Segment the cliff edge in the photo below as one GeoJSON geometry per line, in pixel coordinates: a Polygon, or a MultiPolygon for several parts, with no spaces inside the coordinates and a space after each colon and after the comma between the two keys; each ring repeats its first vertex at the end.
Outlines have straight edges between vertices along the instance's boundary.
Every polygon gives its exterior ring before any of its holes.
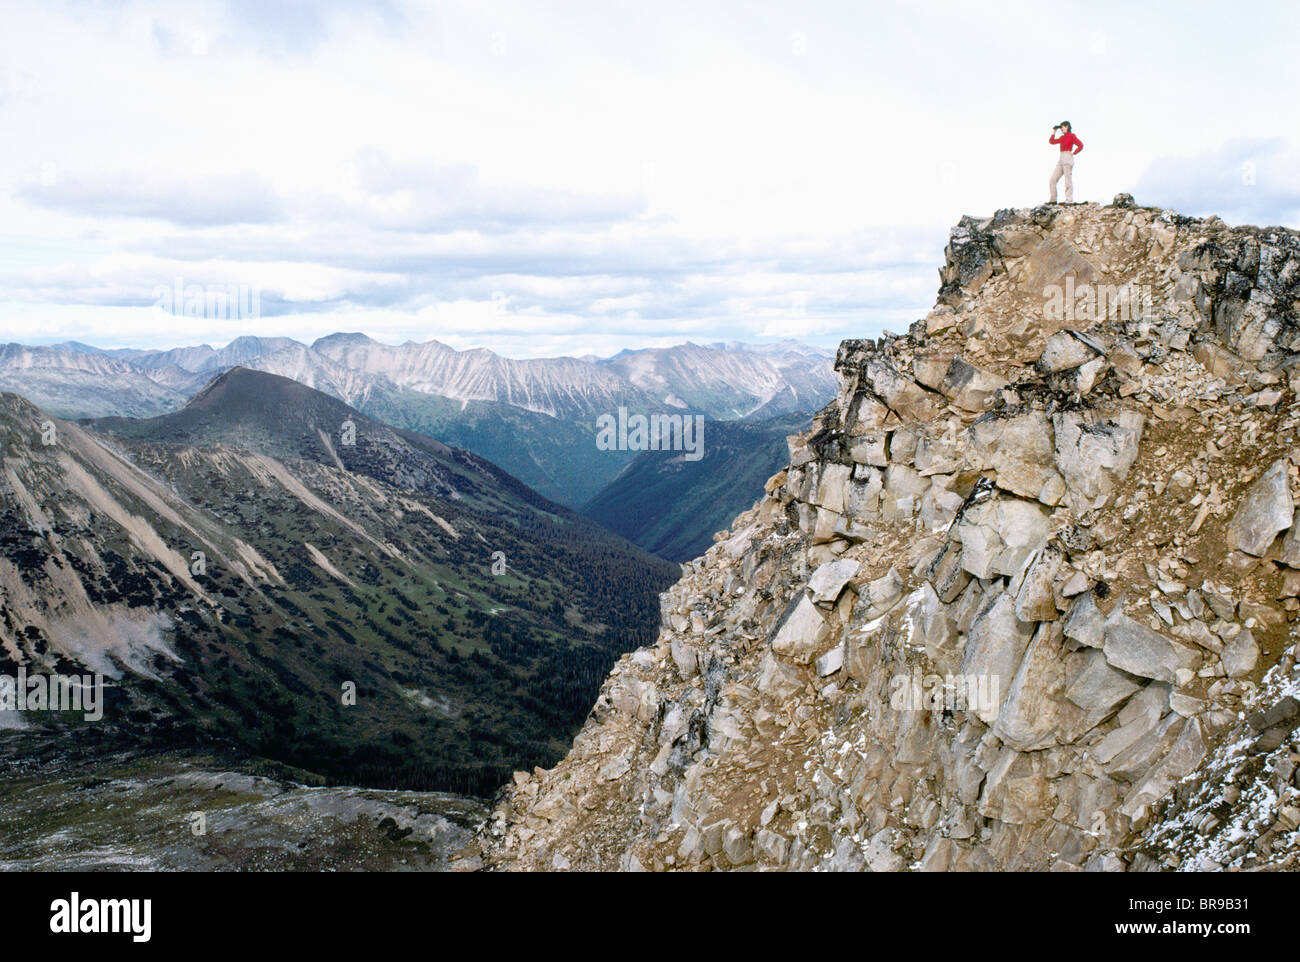
{"type": "Polygon", "coordinates": [[[463,866],[532,870],[1141,870],[1298,867],[1300,812],[1295,618],[1300,605],[1300,404],[1300,235],[1280,228],[1235,227],[1136,205],[1124,194],[1111,205],[1048,206],[965,219],[950,234],[937,306],[905,335],[843,342],[838,354],[839,394],[790,445],[789,465],[663,598],[659,641],[620,659],[567,757],[551,770],[516,774],[463,866]]]}

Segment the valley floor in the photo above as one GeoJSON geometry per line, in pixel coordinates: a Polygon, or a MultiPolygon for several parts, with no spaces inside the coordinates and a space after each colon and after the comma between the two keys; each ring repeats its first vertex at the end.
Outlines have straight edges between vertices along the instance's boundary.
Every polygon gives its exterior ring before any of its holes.
{"type": "Polygon", "coordinates": [[[78,759],[53,744],[34,745],[31,735],[0,733],[0,871],[446,871],[454,853],[468,842],[486,812],[483,802],[451,794],[305,785],[310,776],[260,761],[193,753],[123,754],[101,759],[78,759]]]}

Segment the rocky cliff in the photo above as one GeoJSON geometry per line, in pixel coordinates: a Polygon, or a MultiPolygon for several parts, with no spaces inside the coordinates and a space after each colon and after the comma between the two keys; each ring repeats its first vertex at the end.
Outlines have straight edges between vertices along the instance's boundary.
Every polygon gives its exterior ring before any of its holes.
{"type": "Polygon", "coordinates": [[[789,438],[790,464],[663,598],[659,641],[620,660],[568,756],[552,770],[516,774],[465,864],[508,869],[1154,870],[1295,866],[1300,847],[1296,761],[1300,690],[1293,625],[1300,599],[1300,525],[1296,525],[1300,368],[1300,235],[1283,229],[1237,228],[1140,207],[1124,194],[1111,205],[1052,206],[963,219],[950,236],[937,307],[905,335],[843,342],[837,358],[840,390],[806,434],[789,438]]]}

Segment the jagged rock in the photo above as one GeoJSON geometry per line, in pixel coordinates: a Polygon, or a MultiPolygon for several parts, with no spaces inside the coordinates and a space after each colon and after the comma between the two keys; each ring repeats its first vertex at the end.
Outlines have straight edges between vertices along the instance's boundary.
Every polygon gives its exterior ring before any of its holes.
{"type": "Polygon", "coordinates": [[[789,839],[763,828],[755,835],[754,850],[759,860],[768,864],[781,865],[785,863],[789,847],[789,839]]]}
{"type": "Polygon", "coordinates": [[[1167,712],[1136,740],[1121,751],[1108,763],[1105,770],[1112,776],[1131,783],[1142,777],[1160,759],[1167,754],[1188,721],[1174,712],[1167,712]]]}
{"type": "Polygon", "coordinates": [[[1103,357],[1097,357],[1075,368],[1060,372],[1051,378],[1051,382],[1057,390],[1082,394],[1086,394],[1091,391],[1105,373],[1107,366],[1107,360],[1103,357]]]}
{"type": "Polygon", "coordinates": [[[1033,250],[1028,257],[1029,263],[1022,272],[1021,288],[1040,298],[1045,288],[1054,287],[1064,287],[1067,278],[1072,278],[1075,285],[1092,283],[1097,277],[1096,269],[1069,240],[1062,236],[1055,236],[1047,238],[1033,250]]]}
{"type": "Polygon", "coordinates": [[[940,600],[949,604],[957,598],[969,583],[971,575],[961,563],[962,546],[960,542],[954,539],[946,541],[932,562],[926,574],[940,600]]]}
{"type": "Polygon", "coordinates": [[[1193,771],[1205,755],[1205,745],[1199,721],[1195,717],[1184,722],[1171,748],[1133,788],[1125,799],[1121,811],[1132,820],[1136,820],[1145,810],[1159,800],[1183,777],[1193,771]]]}
{"type": "MultiPolygon", "coordinates": [[[[1015,613],[1014,599],[1005,592],[1000,592],[984,606],[970,629],[961,668],[962,674],[985,679],[996,692],[1003,693],[1009,690],[1027,646],[1033,633],[1033,625],[1020,620],[1015,613]]],[[[984,722],[991,725],[998,717],[998,705],[982,705],[974,713],[984,722]]]]}
{"type": "Polygon", "coordinates": [[[1096,648],[1089,648],[1079,653],[1077,657],[1082,666],[1070,679],[1064,693],[1067,698],[1085,712],[1085,718],[1080,727],[1080,734],[1095,727],[1138,689],[1139,685],[1132,676],[1111,666],[1102,652],[1096,648]]]}
{"type": "Polygon", "coordinates": [[[1049,531],[1048,516],[1041,506],[1023,500],[998,498],[988,500],[967,510],[960,523],[954,526],[954,534],[962,540],[962,566],[975,577],[987,578],[993,575],[1015,576],[1034,554],[1045,544],[1049,531]]]}
{"type": "Polygon", "coordinates": [[[1090,581],[1084,572],[1076,570],[1072,572],[1060,586],[1060,593],[1063,598],[1068,599],[1073,598],[1087,591],[1090,585],[1090,581]]]}
{"type": "Polygon", "coordinates": [[[1176,692],[1170,695],[1170,706],[1173,711],[1184,717],[1194,717],[1204,712],[1209,704],[1206,700],[1193,697],[1180,692],[1176,692]]]}
{"type": "Polygon", "coordinates": [[[1041,374],[1051,374],[1079,367],[1098,358],[1100,352],[1072,331],[1061,331],[1051,335],[1048,339],[1042,353],[1035,363],[1035,367],[1041,374]]]}
{"type": "Polygon", "coordinates": [[[814,668],[818,676],[824,677],[833,674],[841,669],[844,663],[845,655],[844,644],[838,644],[816,660],[814,668]]]}
{"type": "Polygon", "coordinates": [[[1055,745],[1058,723],[1058,702],[1064,687],[1064,667],[1062,657],[1062,637],[1059,626],[1047,623],[1040,625],[1022,660],[997,713],[992,730],[1005,744],[1020,752],[1036,751],[1055,745]]]}
{"type": "Polygon", "coordinates": [[[771,647],[774,652],[800,664],[809,664],[823,649],[831,631],[825,617],[806,592],[801,592],[789,607],[788,614],[777,628],[772,638],[771,647]]]}
{"type": "Polygon", "coordinates": [[[1228,347],[1247,361],[1260,360],[1275,347],[1277,338],[1282,330],[1282,313],[1273,295],[1250,285],[1249,280],[1245,279],[1236,286],[1247,288],[1246,297],[1226,296],[1215,305],[1214,320],[1216,329],[1224,339],[1228,347]]]}
{"type": "Polygon", "coordinates": [[[950,399],[955,406],[970,411],[983,411],[989,400],[1007,384],[1005,379],[976,367],[956,357],[950,364],[940,387],[941,393],[950,399]]]}
{"type": "Polygon", "coordinates": [[[1231,678],[1243,677],[1254,671],[1259,655],[1259,648],[1252,635],[1248,630],[1243,630],[1224,646],[1221,656],[1222,663],[1225,673],[1231,678]]]}
{"type": "Polygon", "coordinates": [[[861,562],[845,559],[821,565],[809,580],[808,589],[814,602],[821,604],[833,604],[838,598],[845,586],[857,572],[861,566],[861,562]]]}
{"type": "Polygon", "coordinates": [[[1170,690],[1168,685],[1158,683],[1147,685],[1125,703],[1117,717],[1118,725],[1088,749],[1090,754],[1099,763],[1108,764],[1120,754],[1134,745],[1155,728],[1168,709],[1170,690]]]}
{"type": "Polygon", "coordinates": [[[723,841],[723,853],[733,866],[743,866],[753,861],[753,841],[749,833],[737,826],[732,825],[725,830],[723,841]]]}
{"type": "Polygon", "coordinates": [[[1231,351],[1217,344],[1201,340],[1193,346],[1193,357],[1213,376],[1223,378],[1232,384],[1241,383],[1250,365],[1231,351]]]}
{"type": "Polygon", "coordinates": [[[885,575],[866,584],[860,594],[860,602],[864,611],[862,618],[867,621],[872,621],[884,614],[896,605],[902,597],[904,587],[902,579],[898,571],[892,567],[885,575]]]}
{"type": "Polygon", "coordinates": [[[878,434],[863,435],[850,438],[848,448],[849,457],[856,463],[869,465],[877,467],[887,467],[889,462],[886,451],[886,436],[882,433],[878,434]]]}
{"type": "Polygon", "coordinates": [[[1250,485],[1228,524],[1227,531],[1227,542],[1230,549],[1243,551],[1256,556],[1263,556],[1277,535],[1291,526],[1294,507],[1288,483],[1287,460],[1281,459],[1276,461],[1250,485]]]}
{"type": "Polygon", "coordinates": [[[1228,590],[1206,582],[1201,583],[1200,594],[1215,616],[1221,620],[1230,621],[1235,618],[1236,606],[1228,590]]]}
{"type": "Polygon", "coordinates": [[[1124,615],[1118,605],[1106,619],[1103,653],[1110,664],[1128,673],[1169,683],[1175,681],[1177,669],[1194,670],[1199,663],[1199,657],[1193,650],[1170,640],[1124,615]]]}
{"type": "Polygon", "coordinates": [[[1065,482],[1054,468],[1054,441],[1050,422],[1043,412],[1031,411],[1010,417],[991,415],[977,420],[970,430],[967,459],[977,468],[995,472],[994,481],[999,487],[1019,496],[1037,499],[1050,506],[1058,504],[1065,491],[1065,482]]]}
{"type": "Polygon", "coordinates": [[[1247,715],[1247,721],[1256,731],[1263,731],[1276,727],[1285,727],[1288,732],[1300,725],[1300,700],[1288,694],[1268,708],[1253,711],[1247,715]]]}
{"type": "Polygon", "coordinates": [[[939,391],[953,359],[953,355],[945,353],[920,353],[913,360],[913,375],[917,382],[934,391],[939,391]]]}
{"type": "Polygon", "coordinates": [[[908,639],[908,644],[923,645],[930,662],[943,673],[954,671],[961,656],[960,641],[955,620],[932,586],[926,582],[906,599],[907,614],[912,620],[912,635],[908,639]]]}
{"type": "Polygon", "coordinates": [[[1066,492],[1065,482],[1057,472],[1049,468],[1011,456],[999,461],[996,467],[995,484],[1010,493],[1037,500],[1048,506],[1054,506],[1060,503],[1066,492]]]}
{"type": "Polygon", "coordinates": [[[1036,621],[1055,620],[1058,614],[1053,590],[1053,583],[1064,559],[1061,550],[1050,544],[1040,549],[1031,559],[1015,592],[1015,605],[1017,617],[1024,621],[1036,621]]]}
{"type": "MultiPolygon", "coordinates": [[[[941,272],[946,286],[953,285],[970,294],[976,293],[993,272],[993,266],[988,235],[981,231],[972,229],[972,225],[961,225],[951,231],[948,245],[945,251],[947,263],[941,272]]],[[[949,297],[960,302],[960,295],[954,291],[949,297]]]]}
{"type": "Polygon", "coordinates": [[[1063,627],[1065,637],[1083,645],[1101,649],[1105,641],[1105,617],[1097,606],[1093,594],[1089,592],[1079,597],[1071,607],[1064,621],[1063,627]]]}
{"type": "Polygon", "coordinates": [[[874,358],[865,365],[864,377],[885,405],[900,416],[922,423],[937,417],[942,407],[940,396],[927,390],[902,374],[892,364],[881,358],[874,358]]]}
{"type": "Polygon", "coordinates": [[[965,461],[965,453],[957,441],[940,438],[922,437],[918,441],[914,457],[914,464],[921,477],[928,477],[938,474],[950,474],[961,469],[965,461]]]}
{"type": "Polygon", "coordinates": [[[759,691],[781,701],[788,699],[803,688],[803,681],[796,670],[769,655],[763,664],[757,687],[759,691]]]}
{"type": "Polygon", "coordinates": [[[1073,504],[1079,509],[1102,506],[1117,480],[1123,480],[1136,458],[1145,420],[1140,414],[1126,409],[1113,418],[1102,418],[1075,411],[1062,412],[1053,417],[1057,469],[1065,479],[1073,504]]]}

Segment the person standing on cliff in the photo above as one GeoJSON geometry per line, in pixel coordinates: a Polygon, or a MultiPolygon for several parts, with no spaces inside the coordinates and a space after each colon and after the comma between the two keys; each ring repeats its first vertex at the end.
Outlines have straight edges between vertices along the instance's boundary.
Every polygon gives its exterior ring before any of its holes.
{"type": "Polygon", "coordinates": [[[1070,122],[1064,121],[1054,127],[1048,143],[1059,146],[1059,158],[1050,181],[1050,203],[1057,203],[1057,183],[1064,175],[1065,187],[1065,203],[1073,203],[1072,171],[1075,157],[1083,148],[1083,143],[1072,131],[1070,122]]]}

